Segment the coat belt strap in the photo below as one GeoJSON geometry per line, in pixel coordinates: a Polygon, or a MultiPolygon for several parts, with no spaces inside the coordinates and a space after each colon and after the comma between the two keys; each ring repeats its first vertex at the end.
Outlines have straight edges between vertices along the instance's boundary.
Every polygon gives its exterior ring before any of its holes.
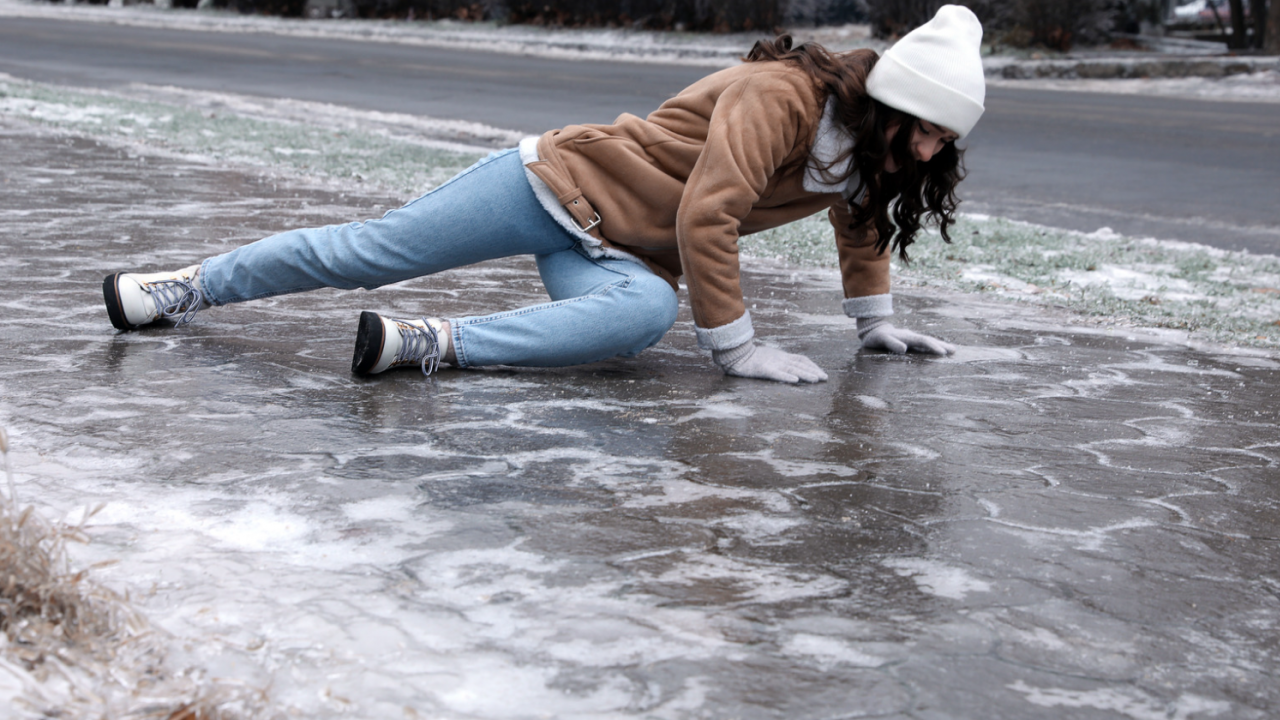
{"type": "Polygon", "coordinates": [[[602,221],[601,217],[584,196],[582,190],[571,182],[569,172],[552,147],[548,147],[544,138],[538,142],[539,160],[525,166],[546,184],[582,231],[599,240],[603,240],[599,227],[602,221]]]}

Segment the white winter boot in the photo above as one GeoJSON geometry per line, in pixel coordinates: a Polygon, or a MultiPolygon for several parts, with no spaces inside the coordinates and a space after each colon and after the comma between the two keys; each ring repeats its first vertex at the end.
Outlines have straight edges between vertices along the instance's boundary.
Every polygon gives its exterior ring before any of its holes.
{"type": "Polygon", "coordinates": [[[161,319],[177,318],[176,325],[181,326],[190,322],[198,311],[206,306],[196,278],[200,265],[194,265],[177,271],[146,274],[116,273],[105,277],[103,285],[104,301],[113,326],[121,330],[133,330],[161,319]]]}
{"type": "Polygon", "coordinates": [[[443,320],[436,318],[423,318],[412,320],[383,317],[374,312],[363,311],[360,318],[352,365],[352,372],[363,375],[377,374],[392,368],[413,365],[418,365],[426,376],[438,369],[441,360],[447,353],[450,340],[448,334],[443,332],[443,320]]]}

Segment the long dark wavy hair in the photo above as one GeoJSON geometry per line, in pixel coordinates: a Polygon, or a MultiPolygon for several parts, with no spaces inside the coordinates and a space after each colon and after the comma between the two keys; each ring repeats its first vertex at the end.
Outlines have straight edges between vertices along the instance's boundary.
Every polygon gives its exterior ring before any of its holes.
{"type": "Polygon", "coordinates": [[[790,35],[782,35],[772,41],[757,41],[744,62],[781,61],[795,63],[812,77],[822,99],[836,97],[836,120],[856,139],[851,150],[820,170],[831,183],[847,178],[833,177],[832,167],[843,167],[851,154],[860,183],[854,197],[866,192],[865,204],[851,203],[851,230],[872,224],[877,233],[877,250],[882,253],[891,244],[904,261],[910,261],[907,252],[924,222],[936,222],[945,242],[952,242],[947,228],[954,224],[959,201],[954,188],[964,177],[963,150],[948,142],[927,162],[917,162],[910,151],[910,142],[920,119],[890,107],[866,94],[865,79],[880,57],[874,51],[865,49],[833,55],[820,45],[809,42],[793,49],[790,35]],[[895,173],[881,172],[890,152],[899,168],[895,173]],[[895,124],[899,127],[891,142],[886,130],[895,124]]]}

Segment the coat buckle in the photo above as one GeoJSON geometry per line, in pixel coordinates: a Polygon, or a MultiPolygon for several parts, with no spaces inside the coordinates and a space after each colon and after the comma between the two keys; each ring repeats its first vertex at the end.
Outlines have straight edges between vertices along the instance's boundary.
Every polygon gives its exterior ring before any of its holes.
{"type": "Polygon", "coordinates": [[[597,211],[594,218],[590,223],[585,226],[580,226],[580,229],[584,232],[589,233],[593,229],[600,225],[602,221],[600,216],[597,211]]]}

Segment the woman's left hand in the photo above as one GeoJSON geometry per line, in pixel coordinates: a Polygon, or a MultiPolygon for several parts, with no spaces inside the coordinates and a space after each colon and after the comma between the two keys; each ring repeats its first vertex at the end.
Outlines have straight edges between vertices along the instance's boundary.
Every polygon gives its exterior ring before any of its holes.
{"type": "Polygon", "coordinates": [[[896,327],[882,317],[858,319],[858,334],[864,348],[885,350],[898,354],[902,354],[911,351],[928,354],[949,355],[955,352],[955,346],[938,339],[909,330],[896,327]]]}
{"type": "Polygon", "coordinates": [[[803,382],[812,383],[827,381],[828,375],[807,357],[799,354],[789,353],[776,348],[756,344],[751,340],[738,347],[722,351],[713,351],[713,359],[727,374],[740,377],[770,380],[795,384],[803,382]]]}

